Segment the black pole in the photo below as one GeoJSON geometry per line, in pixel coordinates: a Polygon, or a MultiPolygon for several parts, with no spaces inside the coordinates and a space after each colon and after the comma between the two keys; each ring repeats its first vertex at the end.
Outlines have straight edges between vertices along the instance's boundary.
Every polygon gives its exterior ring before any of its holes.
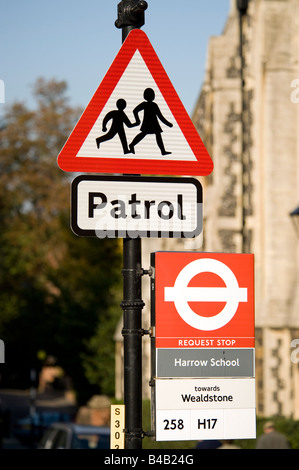
{"type": "MultiPolygon", "coordinates": [[[[141,259],[141,238],[134,239],[126,238],[123,242],[123,300],[121,306],[123,310],[123,331],[122,329],[124,352],[124,393],[125,415],[125,449],[142,449],[142,443],[143,433],[142,426],[142,338],[143,334],[142,325],[142,310],[144,303],[141,298],[141,278],[142,274],[141,259]]],[[[124,41],[131,30],[136,28],[140,28],[144,23],[144,12],[147,7],[147,3],[142,0],[122,0],[118,5],[118,17],[115,23],[116,27],[122,29],[122,43],[124,41]]]]}
{"type": "Polygon", "coordinates": [[[142,448],[142,439],[143,435],[142,426],[142,322],[141,317],[144,304],[141,298],[141,239],[126,239],[123,242],[123,300],[122,304],[123,314],[123,328],[122,332],[123,336],[124,354],[124,393],[125,415],[125,449],[138,449],[142,448]]]}
{"type": "Polygon", "coordinates": [[[241,235],[241,241],[242,245],[241,250],[242,253],[246,252],[247,245],[246,242],[246,209],[245,197],[246,187],[245,174],[246,170],[245,159],[245,153],[246,149],[245,142],[245,133],[246,129],[245,120],[245,111],[246,107],[245,100],[245,82],[244,71],[245,67],[244,50],[243,25],[243,18],[247,13],[249,0],[237,0],[237,6],[239,13],[239,33],[240,55],[240,60],[241,64],[240,69],[241,95],[241,161],[242,171],[241,169],[242,177],[242,212],[241,235]]]}

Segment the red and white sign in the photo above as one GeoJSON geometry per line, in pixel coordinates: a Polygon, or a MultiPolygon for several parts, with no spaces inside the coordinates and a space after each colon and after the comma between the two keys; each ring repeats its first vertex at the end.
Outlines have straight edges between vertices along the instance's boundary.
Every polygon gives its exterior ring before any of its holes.
{"type": "Polygon", "coordinates": [[[111,173],[166,175],[209,175],[213,169],[213,163],[199,135],[178,96],[150,42],[145,33],[139,29],[134,29],[127,37],[111,66],[58,156],[58,165],[62,170],[72,172],[111,173]]]}
{"type": "Polygon", "coordinates": [[[155,268],[155,298],[156,348],[254,348],[254,256],[249,254],[194,253],[178,252],[156,252],[152,263],[155,268]]]}

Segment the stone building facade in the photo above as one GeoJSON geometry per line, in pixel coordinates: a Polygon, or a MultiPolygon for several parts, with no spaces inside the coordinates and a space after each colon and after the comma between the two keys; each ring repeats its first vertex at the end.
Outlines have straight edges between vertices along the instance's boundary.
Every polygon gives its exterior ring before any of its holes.
{"type": "Polygon", "coordinates": [[[261,416],[284,415],[299,419],[299,356],[294,349],[299,342],[299,239],[292,224],[290,213],[299,203],[299,0],[250,0],[248,12],[243,18],[241,28],[235,0],[231,0],[230,12],[222,35],[210,39],[207,57],[205,78],[193,116],[193,120],[214,162],[214,172],[202,181],[204,192],[204,252],[249,252],[255,255],[257,414],[261,416]]]}
{"type": "MultiPolygon", "coordinates": [[[[255,286],[257,415],[264,416],[284,415],[299,420],[299,238],[294,229],[289,213],[299,205],[299,0],[250,0],[248,12],[242,22],[243,63],[240,52],[240,22],[235,0],[231,0],[231,7],[223,32],[220,36],[210,38],[207,56],[205,77],[192,118],[194,123],[214,162],[214,170],[208,177],[199,178],[203,188],[203,209],[204,213],[203,236],[193,240],[143,240],[143,268],[148,269],[150,261],[150,253],[159,250],[173,251],[188,250],[212,252],[246,252],[255,254],[255,286]]],[[[115,337],[117,352],[116,394],[118,399],[122,397],[121,321],[115,337]]],[[[148,338],[144,337],[144,375],[143,392],[145,397],[150,397],[150,351],[148,338]]],[[[143,327],[147,329],[150,316],[149,279],[144,279],[143,299],[145,303],[143,314],[143,327]]]]}

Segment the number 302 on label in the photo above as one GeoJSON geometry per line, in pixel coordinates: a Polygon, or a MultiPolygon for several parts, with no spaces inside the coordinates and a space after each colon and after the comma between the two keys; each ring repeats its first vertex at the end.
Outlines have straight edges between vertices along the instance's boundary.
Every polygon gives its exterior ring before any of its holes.
{"type": "Polygon", "coordinates": [[[213,410],[212,414],[207,410],[203,410],[199,412],[192,413],[188,410],[158,410],[156,416],[156,440],[161,441],[182,440],[213,439],[222,437],[223,425],[223,415],[220,410],[213,410]]]}
{"type": "Polygon", "coordinates": [[[111,430],[110,437],[110,449],[125,449],[125,436],[124,432],[125,424],[125,405],[111,405],[111,419],[110,432],[111,430]]]}

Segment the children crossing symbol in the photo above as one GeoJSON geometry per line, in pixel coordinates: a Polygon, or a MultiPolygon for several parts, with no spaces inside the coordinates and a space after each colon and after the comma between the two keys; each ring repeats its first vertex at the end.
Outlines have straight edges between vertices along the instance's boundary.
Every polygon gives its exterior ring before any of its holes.
{"type": "Polygon", "coordinates": [[[97,148],[100,148],[101,143],[112,139],[118,134],[122,145],[124,154],[131,153],[128,147],[127,140],[124,128],[124,124],[128,127],[132,127],[136,125],[136,124],[131,123],[124,111],[126,107],[126,101],[123,99],[118,99],[116,105],[118,110],[111,111],[104,117],[103,122],[102,128],[103,132],[107,132],[107,125],[109,121],[113,121],[112,122],[110,129],[105,135],[96,138],[97,148]]]}
{"type": "Polygon", "coordinates": [[[135,146],[145,137],[149,134],[155,134],[158,147],[159,147],[162,155],[167,155],[172,153],[167,151],[166,152],[161,135],[163,131],[159,124],[159,120],[168,127],[173,127],[173,124],[168,121],[162,114],[158,105],[154,103],[155,93],[152,88],[147,88],[144,92],[144,97],[145,101],[138,105],[133,111],[135,121],[133,124],[123,110],[128,106],[124,99],[119,99],[116,104],[117,110],[110,111],[103,119],[103,132],[107,132],[107,124],[110,120],[112,121],[110,129],[105,135],[96,138],[97,147],[100,148],[101,143],[112,139],[118,134],[122,145],[124,154],[132,153],[135,154],[135,146]],[[143,121],[140,130],[141,132],[136,136],[128,147],[124,124],[129,128],[138,126],[141,122],[139,116],[139,112],[143,112],[143,121]]]}
{"type": "Polygon", "coordinates": [[[147,88],[144,92],[144,97],[145,101],[136,107],[133,112],[136,119],[136,123],[140,124],[139,113],[143,111],[143,122],[140,129],[142,131],[135,137],[130,145],[130,150],[135,154],[135,147],[146,135],[151,134],[155,134],[158,147],[160,148],[162,156],[163,155],[171,154],[172,153],[165,150],[163,141],[161,135],[163,131],[160,126],[159,120],[169,127],[173,127],[173,124],[168,121],[162,114],[158,106],[154,101],[155,97],[155,91],[151,88],[147,88]]]}
{"type": "Polygon", "coordinates": [[[58,164],[63,171],[77,172],[167,175],[209,175],[213,169],[213,163],[200,137],[177,94],[145,33],[139,29],[134,29],[128,35],[115,59],[58,156],[58,164]]]}

